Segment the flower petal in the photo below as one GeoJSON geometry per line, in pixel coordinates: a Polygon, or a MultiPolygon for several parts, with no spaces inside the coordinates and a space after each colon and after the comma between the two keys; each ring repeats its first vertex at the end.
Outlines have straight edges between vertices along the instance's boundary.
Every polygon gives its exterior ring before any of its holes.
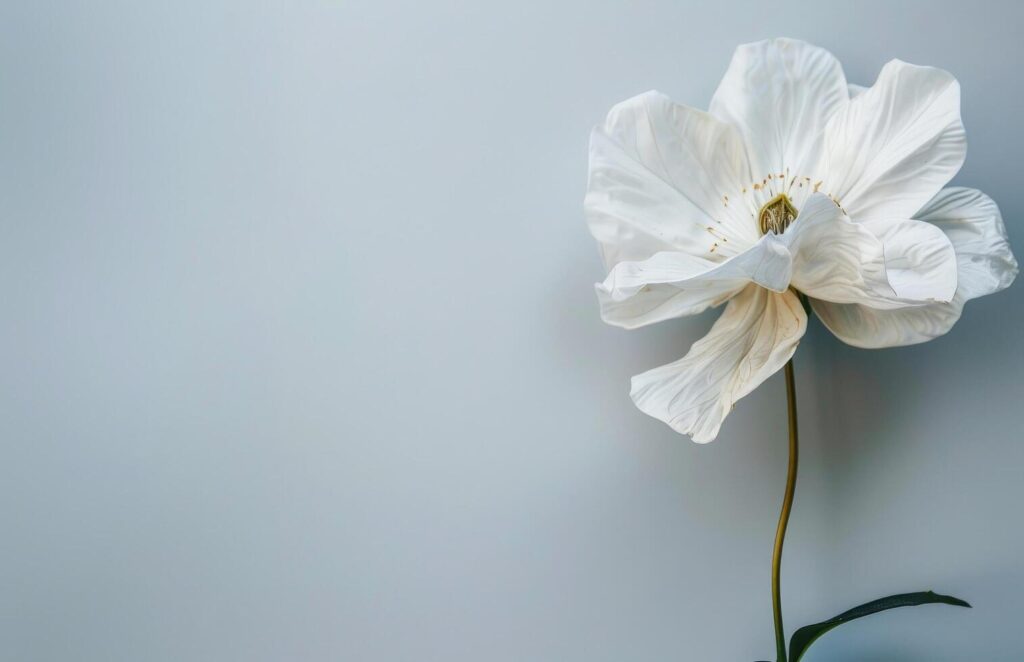
{"type": "Polygon", "coordinates": [[[744,147],[737,130],[706,113],[674,103],[658,92],[648,92],[614,106],[603,125],[592,132],[590,150],[590,174],[584,207],[591,232],[601,245],[607,268],[622,260],[643,260],[660,251],[674,250],[717,259],[709,250],[714,243],[706,228],[713,226],[737,246],[753,244],[758,238],[756,226],[736,208],[730,210],[723,197],[740,190],[750,178],[744,147]]]}
{"type": "Polygon", "coordinates": [[[865,227],[850,220],[837,205],[824,194],[817,193],[810,196],[796,220],[782,236],[789,246],[794,261],[792,285],[809,296],[833,302],[860,303],[897,300],[898,296],[887,279],[883,243],[865,227]]]}
{"type": "Polygon", "coordinates": [[[603,283],[596,284],[602,317],[607,323],[626,328],[634,328],[671,318],[698,313],[711,306],[720,304],[752,282],[774,291],[783,291],[789,286],[792,272],[792,256],[782,240],[774,234],[765,235],[750,249],[721,263],[716,263],[681,252],[661,252],[642,262],[621,262],[614,267],[603,283]]]}
{"type": "Polygon", "coordinates": [[[956,287],[956,260],[950,243],[942,233],[929,224],[910,220],[873,223],[855,223],[825,195],[819,193],[811,196],[796,220],[782,237],[794,256],[793,286],[812,297],[838,303],[857,303],[884,309],[918,305],[934,301],[950,301],[956,287]]]}
{"type": "Polygon", "coordinates": [[[839,305],[812,300],[812,306],[825,325],[840,339],[854,346],[872,348],[901,346],[924,342],[947,333],[959,318],[966,301],[1004,289],[1012,283],[1018,271],[1017,265],[1009,246],[1003,222],[997,206],[989,197],[977,190],[957,187],[945,189],[924,207],[918,217],[942,229],[955,249],[958,268],[958,283],[956,293],[950,303],[940,303],[894,310],[881,310],[855,305],[839,305]]]}
{"type": "Polygon", "coordinates": [[[793,173],[810,176],[807,165],[816,161],[816,142],[830,117],[848,103],[847,83],[839,61],[826,50],[792,39],[773,39],[740,46],[736,51],[730,65],[711,102],[710,113],[739,127],[748,147],[753,173],[758,180],[769,173],[780,173],[788,166],[793,173]]]}
{"type": "Polygon", "coordinates": [[[724,312],[705,337],[695,343],[682,359],[636,376],[632,381],[631,398],[643,412],[665,422],[678,432],[689,435],[698,443],[710,442],[716,437],[723,421],[735,402],[750,392],[778,370],[791,358],[806,328],[807,318],[795,294],[790,291],[774,293],[756,285],[749,285],[729,302],[724,312]]]}
{"type": "Polygon", "coordinates": [[[968,300],[996,292],[1006,288],[1012,283],[1018,271],[1018,266],[1010,248],[1004,223],[996,203],[981,191],[960,187],[952,187],[943,190],[921,210],[917,217],[934,225],[944,232],[952,243],[958,263],[958,292],[968,300]]]}
{"type": "MultiPolygon", "coordinates": [[[[904,220],[880,219],[867,223],[861,223],[881,240],[885,253],[885,264],[888,281],[903,304],[915,304],[951,301],[957,287],[957,263],[955,251],[949,238],[936,226],[926,222],[908,219],[904,220]]],[[[874,305],[880,308],[891,307],[887,305],[874,305]]],[[[868,306],[874,303],[867,301],[868,306]]]]}
{"type": "Polygon", "coordinates": [[[927,341],[946,333],[960,317],[964,300],[958,295],[950,302],[897,309],[883,310],[857,304],[838,304],[812,299],[811,305],[814,312],[826,327],[843,342],[853,346],[871,349],[911,345],[927,341]]]}
{"type": "Polygon", "coordinates": [[[944,70],[917,66],[894,60],[885,65],[873,87],[859,94],[829,120],[824,133],[822,170],[827,189],[857,222],[883,216],[891,218],[910,218],[947,183],[962,165],[966,151],[966,140],[960,116],[960,88],[954,77],[944,70]]]}

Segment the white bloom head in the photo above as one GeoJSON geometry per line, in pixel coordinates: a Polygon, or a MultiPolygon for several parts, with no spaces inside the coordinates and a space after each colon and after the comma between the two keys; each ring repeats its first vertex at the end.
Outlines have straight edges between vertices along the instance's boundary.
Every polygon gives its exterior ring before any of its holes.
{"type": "Polygon", "coordinates": [[[793,354],[808,322],[797,294],[805,295],[824,324],[843,341],[861,347],[887,347],[923,342],[947,332],[958,318],[966,301],[1007,287],[1018,272],[996,204],[978,190],[944,187],[962,166],[966,150],[957,81],[946,71],[892,60],[869,89],[848,85],[839,62],[827,51],[796,40],[778,39],[739,46],[707,112],[676,104],[654,91],[617,104],[591,136],[590,173],[585,208],[589,227],[599,243],[609,274],[597,287],[603,320],[626,329],[694,313],[728,302],[725,311],[709,332],[682,359],[634,377],[631,395],[639,408],[699,442],[712,441],[733,404],[783,366],[793,354]]]}

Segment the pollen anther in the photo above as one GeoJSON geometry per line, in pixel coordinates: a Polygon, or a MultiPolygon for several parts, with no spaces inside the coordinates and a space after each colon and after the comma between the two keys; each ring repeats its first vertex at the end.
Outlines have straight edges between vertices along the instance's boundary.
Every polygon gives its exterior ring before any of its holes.
{"type": "Polygon", "coordinates": [[[770,233],[782,234],[791,223],[796,219],[798,212],[786,194],[780,193],[767,202],[761,209],[758,215],[760,231],[762,235],[770,233]]]}

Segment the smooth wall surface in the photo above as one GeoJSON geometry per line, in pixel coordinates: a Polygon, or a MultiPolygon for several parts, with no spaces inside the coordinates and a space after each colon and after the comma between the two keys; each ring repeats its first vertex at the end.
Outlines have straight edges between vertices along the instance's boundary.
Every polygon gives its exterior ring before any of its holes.
{"type": "MultiPolygon", "coordinates": [[[[956,183],[983,188],[1000,203],[1019,258],[1024,255],[1021,3],[1011,2],[445,2],[324,0],[294,3],[5,2],[0,10],[0,210],[0,661],[632,662],[674,660],[748,662],[773,656],[768,563],[786,464],[783,381],[780,374],[738,404],[717,442],[699,447],[634,409],[627,396],[630,375],[679,357],[712,323],[715,313],[629,333],[601,325],[591,284],[604,275],[581,214],[588,133],[614,102],[652,88],[705,108],[736,44],[782,34],[817,42],[838,54],[852,83],[869,84],[890,57],[948,68],[962,82],[970,155],[956,183]]],[[[1021,443],[1024,285],[970,304],[953,333],[928,345],[880,352],[846,348],[815,322],[796,356],[804,453],[783,576],[789,630],[880,595],[931,588],[969,599],[975,610],[931,607],[880,615],[826,636],[807,659],[835,662],[1014,661],[1024,649],[1024,447],[1021,443]]]]}

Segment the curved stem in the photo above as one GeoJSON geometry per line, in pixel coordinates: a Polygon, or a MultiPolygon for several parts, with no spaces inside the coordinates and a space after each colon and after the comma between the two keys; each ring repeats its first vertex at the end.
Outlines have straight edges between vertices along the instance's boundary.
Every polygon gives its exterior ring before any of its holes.
{"type": "Polygon", "coordinates": [[[786,488],[776,534],[772,564],[772,598],[778,662],[787,662],[786,646],[781,604],[780,584],[781,562],[784,540],[791,511],[795,492],[799,454],[795,382],[792,359],[785,366],[786,387],[788,411],[789,441],[789,457],[786,488]]]}

